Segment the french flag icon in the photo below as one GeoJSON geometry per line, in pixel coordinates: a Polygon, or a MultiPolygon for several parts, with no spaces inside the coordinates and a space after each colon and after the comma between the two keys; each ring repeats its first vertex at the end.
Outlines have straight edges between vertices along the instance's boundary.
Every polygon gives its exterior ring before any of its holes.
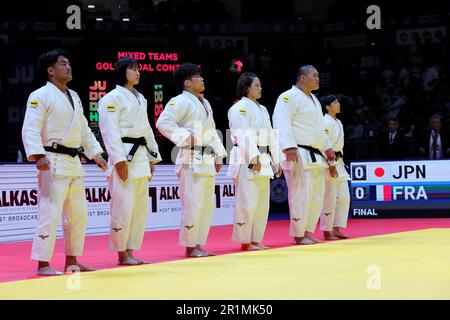
{"type": "Polygon", "coordinates": [[[391,185],[377,185],[376,188],[376,200],[379,201],[392,201],[392,198],[391,185]]]}

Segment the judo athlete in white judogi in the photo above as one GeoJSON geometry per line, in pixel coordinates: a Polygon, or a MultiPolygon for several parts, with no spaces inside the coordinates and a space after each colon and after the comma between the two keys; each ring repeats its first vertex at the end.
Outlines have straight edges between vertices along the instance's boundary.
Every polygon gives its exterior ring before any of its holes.
{"type": "Polygon", "coordinates": [[[281,175],[281,167],[279,166],[280,150],[276,137],[271,125],[269,113],[265,107],[257,102],[261,95],[262,89],[260,81],[255,73],[243,73],[237,83],[237,93],[239,100],[228,110],[228,116],[231,133],[231,139],[234,146],[231,152],[228,173],[235,180],[236,198],[233,226],[232,241],[241,243],[241,250],[245,251],[266,249],[267,247],[260,243],[263,239],[267,223],[270,203],[270,179],[276,174],[281,175]]]}
{"type": "Polygon", "coordinates": [[[214,208],[215,174],[220,171],[222,160],[226,155],[226,151],[216,131],[212,109],[208,101],[200,95],[204,90],[204,83],[199,66],[185,62],[173,73],[177,86],[184,91],[169,101],[166,105],[158,120],[156,125],[162,134],[173,142],[179,149],[176,161],[176,172],[180,181],[180,198],[182,209],[179,244],[186,247],[186,256],[193,257],[201,257],[215,254],[200,247],[206,243],[212,219],[214,208]]]}
{"type": "Polygon", "coordinates": [[[328,161],[333,162],[336,158],[324,128],[323,114],[320,103],[311,91],[319,89],[319,73],[313,66],[307,65],[300,68],[297,77],[297,82],[291,89],[281,94],[278,99],[274,110],[273,119],[274,128],[278,135],[278,139],[285,158],[281,165],[285,176],[288,188],[288,197],[290,212],[290,236],[293,236],[296,244],[313,244],[323,242],[310,236],[315,230],[323,205],[325,182],[325,173],[328,166],[328,161]]]}
{"type": "Polygon", "coordinates": [[[347,227],[347,220],[349,211],[350,201],[348,182],[350,178],[345,166],[343,159],[344,135],[344,131],[342,123],[336,116],[340,111],[340,103],[335,95],[326,95],[320,99],[323,108],[325,113],[324,117],[325,131],[329,138],[336,156],[336,163],[335,167],[337,172],[337,177],[335,178],[330,175],[326,175],[325,184],[325,189],[324,204],[321,215],[320,222],[320,230],[324,232],[324,238],[328,240],[338,240],[348,238],[339,229],[347,227]]]}
{"type": "Polygon", "coordinates": [[[100,100],[98,109],[100,130],[109,156],[108,163],[108,180],[111,197],[110,208],[111,217],[110,242],[110,248],[118,252],[119,265],[132,265],[149,263],[148,261],[137,258],[133,255],[133,251],[141,249],[149,211],[149,201],[148,182],[154,174],[154,164],[162,160],[148,119],[147,108],[147,100],[134,87],[140,80],[139,67],[137,61],[129,58],[120,58],[116,65],[117,86],[100,100]]]}
{"type": "Polygon", "coordinates": [[[67,88],[67,84],[72,78],[71,67],[67,53],[59,49],[55,49],[42,55],[39,59],[39,68],[48,81],[46,85],[31,93],[28,99],[22,131],[22,138],[28,161],[35,161],[38,172],[38,192],[39,214],[36,232],[33,241],[31,258],[38,261],[38,275],[54,276],[64,274],[50,267],[49,262],[53,256],[57,227],[61,220],[64,233],[66,258],[65,271],[91,271],[95,269],[79,264],[76,257],[82,255],[84,244],[87,219],[87,207],[83,179],[84,171],[80,161],[79,154],[84,151],[85,156],[93,160],[105,171],[107,163],[100,155],[103,151],[89,127],[86,119],[83,114],[83,109],[80,98],[76,92],[67,88]]]}

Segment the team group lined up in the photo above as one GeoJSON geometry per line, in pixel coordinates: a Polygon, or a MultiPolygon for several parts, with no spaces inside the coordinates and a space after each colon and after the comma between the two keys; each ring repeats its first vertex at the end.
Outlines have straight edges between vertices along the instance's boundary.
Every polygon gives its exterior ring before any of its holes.
{"type": "MultiPolygon", "coordinates": [[[[268,248],[262,243],[268,219],[270,196],[270,179],[283,173],[287,181],[290,216],[290,234],[296,244],[314,244],[323,242],[311,236],[319,220],[325,239],[334,240],[346,238],[339,228],[346,228],[349,205],[348,175],[343,160],[344,131],[341,122],[335,117],[340,111],[340,104],[335,95],[327,95],[318,100],[312,92],[319,89],[319,73],[312,65],[299,67],[296,84],[281,94],[277,100],[272,118],[273,126],[267,109],[257,102],[262,92],[262,85],[256,74],[246,72],[239,77],[236,90],[238,101],[227,111],[233,147],[228,155],[216,131],[212,107],[202,94],[205,88],[200,66],[184,62],[174,73],[174,80],[181,93],[167,103],[156,124],[158,130],[180,148],[175,162],[182,210],[178,245],[185,247],[186,257],[202,257],[216,254],[204,248],[212,221],[215,178],[215,174],[220,171],[224,158],[229,156],[228,175],[233,177],[236,189],[232,241],[242,244],[240,250],[263,250],[268,248]]],[[[83,180],[84,171],[78,156],[82,153],[107,172],[110,200],[110,248],[118,253],[119,265],[135,265],[149,263],[133,254],[142,247],[148,214],[148,182],[155,173],[155,165],[161,158],[147,115],[147,100],[133,87],[139,83],[140,75],[137,61],[130,58],[120,58],[116,65],[116,87],[100,99],[98,109],[100,130],[108,156],[107,161],[102,155],[104,151],[89,128],[78,93],[66,87],[72,76],[68,52],[56,48],[39,57],[39,68],[48,83],[29,95],[22,132],[22,138],[28,160],[35,161],[38,172],[39,217],[33,242],[31,258],[38,261],[38,275],[63,275],[50,266],[55,244],[57,225],[62,221],[66,254],[65,270],[94,271],[76,260],[82,255],[86,232],[87,210],[83,180]]]]}

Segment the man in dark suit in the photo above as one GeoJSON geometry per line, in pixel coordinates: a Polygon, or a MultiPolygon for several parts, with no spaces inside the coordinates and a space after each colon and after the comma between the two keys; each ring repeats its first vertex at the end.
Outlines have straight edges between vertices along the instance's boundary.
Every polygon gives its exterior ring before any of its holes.
{"type": "Polygon", "coordinates": [[[438,115],[433,115],[430,119],[429,124],[429,128],[423,130],[419,137],[419,153],[424,159],[431,160],[447,158],[450,158],[450,154],[449,135],[447,131],[442,128],[441,119],[438,115]]]}
{"type": "Polygon", "coordinates": [[[383,160],[402,160],[408,157],[405,140],[403,133],[399,129],[399,121],[395,118],[389,118],[388,120],[387,129],[389,130],[380,133],[379,138],[379,154],[383,160]]]}

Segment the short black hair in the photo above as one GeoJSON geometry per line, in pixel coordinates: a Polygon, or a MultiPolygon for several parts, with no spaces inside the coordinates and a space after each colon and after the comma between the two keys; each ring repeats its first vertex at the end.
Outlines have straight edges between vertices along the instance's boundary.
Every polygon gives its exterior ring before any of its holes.
{"type": "Polygon", "coordinates": [[[200,65],[195,64],[191,63],[182,63],[173,73],[174,80],[176,85],[179,90],[183,90],[184,88],[184,82],[185,80],[189,80],[193,77],[201,74],[201,69],[200,65]]]}
{"type": "Polygon", "coordinates": [[[123,57],[118,60],[116,64],[116,84],[122,86],[128,83],[127,76],[126,78],[126,73],[128,68],[138,67],[139,65],[137,61],[137,60],[131,58],[125,57],[123,57]]]}
{"type": "Polygon", "coordinates": [[[244,72],[239,78],[237,82],[236,90],[237,98],[240,99],[248,94],[248,90],[251,85],[253,81],[258,76],[254,73],[250,72],[244,72]]]}
{"type": "Polygon", "coordinates": [[[439,114],[432,114],[434,115],[430,116],[429,120],[431,121],[432,120],[437,120],[441,121],[441,117],[442,118],[439,114]]]}
{"type": "Polygon", "coordinates": [[[300,67],[297,74],[297,79],[299,79],[302,75],[306,75],[310,74],[313,70],[317,70],[316,69],[313,65],[304,65],[300,67]]]}
{"type": "Polygon", "coordinates": [[[336,100],[338,100],[337,96],[333,94],[329,94],[322,96],[320,99],[321,107],[322,105],[322,110],[324,114],[327,114],[328,112],[326,108],[326,106],[330,105],[332,103],[336,100]]]}
{"type": "Polygon", "coordinates": [[[397,122],[399,122],[398,118],[394,117],[389,117],[387,120],[388,123],[392,121],[395,122],[399,123],[397,122]]]}
{"type": "Polygon", "coordinates": [[[42,77],[44,79],[48,79],[48,73],[47,69],[58,61],[59,56],[63,56],[69,60],[70,60],[70,57],[68,53],[64,50],[60,48],[57,48],[42,54],[39,58],[38,61],[38,67],[39,73],[42,77]]]}

